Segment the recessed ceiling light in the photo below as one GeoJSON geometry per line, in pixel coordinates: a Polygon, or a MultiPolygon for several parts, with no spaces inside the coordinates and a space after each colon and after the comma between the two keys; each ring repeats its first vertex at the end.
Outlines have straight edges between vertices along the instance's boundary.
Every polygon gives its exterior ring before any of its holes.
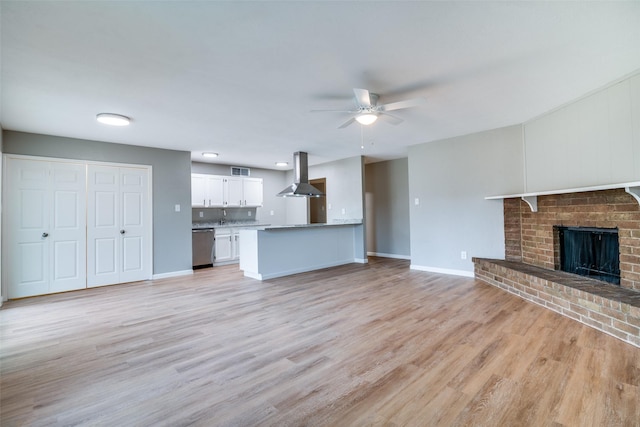
{"type": "Polygon", "coordinates": [[[377,120],[377,116],[376,114],[368,113],[363,113],[365,114],[361,114],[356,117],[356,121],[363,125],[369,125],[373,123],[377,120]]]}
{"type": "Polygon", "coordinates": [[[205,152],[201,154],[203,157],[212,158],[216,158],[218,157],[218,153],[209,152],[205,152]]]}
{"type": "Polygon", "coordinates": [[[115,126],[126,126],[130,124],[130,118],[122,115],[110,113],[101,113],[96,116],[97,121],[104,124],[115,126]]]}
{"type": "Polygon", "coordinates": [[[274,164],[279,167],[283,167],[288,166],[288,162],[284,162],[281,161],[277,162],[274,164]]]}

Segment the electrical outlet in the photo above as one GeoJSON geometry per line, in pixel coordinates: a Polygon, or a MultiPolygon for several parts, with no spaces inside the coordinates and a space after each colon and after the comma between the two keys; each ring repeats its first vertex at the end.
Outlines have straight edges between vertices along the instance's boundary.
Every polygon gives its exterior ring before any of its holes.
{"type": "Polygon", "coordinates": [[[467,252],[465,251],[461,251],[460,258],[461,256],[461,260],[466,260],[467,258],[467,252]]]}
{"type": "Polygon", "coordinates": [[[341,212],[343,215],[346,214],[346,209],[344,208],[342,208],[341,212]]]}
{"type": "Polygon", "coordinates": [[[270,216],[274,216],[274,211],[272,210],[270,210],[270,216]]]}
{"type": "Polygon", "coordinates": [[[204,215],[202,211],[199,212],[199,217],[202,218],[203,218],[204,215]]]}
{"type": "Polygon", "coordinates": [[[417,206],[420,204],[419,198],[415,198],[414,201],[414,205],[417,206]]]}
{"type": "Polygon", "coordinates": [[[181,208],[180,204],[176,204],[175,207],[175,212],[180,212],[181,208]]]}
{"type": "Polygon", "coordinates": [[[327,209],[331,209],[332,207],[330,203],[327,204],[327,209]]]}
{"type": "Polygon", "coordinates": [[[248,216],[251,217],[252,216],[252,212],[250,211],[248,211],[248,216]]]}

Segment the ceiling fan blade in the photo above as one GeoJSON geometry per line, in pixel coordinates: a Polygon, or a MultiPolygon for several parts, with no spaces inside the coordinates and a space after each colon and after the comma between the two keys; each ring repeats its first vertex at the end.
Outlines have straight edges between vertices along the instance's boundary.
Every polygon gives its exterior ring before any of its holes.
{"type": "Polygon", "coordinates": [[[380,112],[379,115],[382,119],[389,123],[393,125],[397,125],[403,122],[404,120],[398,117],[388,114],[389,113],[380,112]]]}
{"type": "Polygon", "coordinates": [[[378,111],[390,111],[420,106],[427,102],[424,98],[414,98],[412,99],[385,104],[378,106],[378,111]]]}
{"type": "Polygon", "coordinates": [[[355,117],[353,117],[351,118],[340,126],[337,128],[340,129],[345,128],[351,124],[355,121],[355,117]]]}
{"type": "Polygon", "coordinates": [[[314,110],[310,110],[310,112],[329,112],[348,113],[356,113],[359,111],[348,110],[344,110],[326,109],[312,109],[314,110]]]}
{"type": "Polygon", "coordinates": [[[359,89],[355,88],[353,89],[358,106],[363,107],[370,107],[372,106],[370,94],[368,90],[364,89],[359,89]]]}

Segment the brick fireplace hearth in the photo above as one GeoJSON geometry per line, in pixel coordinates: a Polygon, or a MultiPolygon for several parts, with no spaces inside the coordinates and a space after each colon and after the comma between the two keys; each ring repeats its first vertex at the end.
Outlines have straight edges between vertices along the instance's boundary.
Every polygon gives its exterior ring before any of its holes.
{"type": "Polygon", "coordinates": [[[537,196],[537,212],[532,212],[528,204],[518,198],[504,198],[505,260],[474,259],[476,278],[500,288],[616,337],[640,348],[640,204],[623,189],[606,190],[537,196]],[[620,285],[615,285],[559,271],[560,263],[559,239],[557,226],[580,227],[617,228],[619,237],[620,269],[620,285]]]}
{"type": "Polygon", "coordinates": [[[609,190],[542,196],[538,197],[538,212],[532,212],[527,204],[518,198],[504,199],[505,237],[505,259],[509,261],[518,261],[548,269],[559,270],[559,261],[558,236],[553,226],[618,228],[620,248],[620,270],[621,278],[620,285],[625,288],[640,291],[640,206],[636,200],[622,189],[609,190]]]}

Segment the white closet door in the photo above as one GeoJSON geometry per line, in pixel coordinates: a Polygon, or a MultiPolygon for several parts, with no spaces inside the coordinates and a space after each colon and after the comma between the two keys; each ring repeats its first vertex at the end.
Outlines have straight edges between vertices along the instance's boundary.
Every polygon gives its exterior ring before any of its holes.
{"type": "Polygon", "coordinates": [[[50,292],[58,292],[86,288],[86,166],[82,164],[69,164],[52,162],[50,171],[52,190],[52,216],[50,220],[50,246],[52,274],[50,292]]]}
{"type": "Polygon", "coordinates": [[[7,281],[9,298],[16,298],[84,288],[86,284],[85,257],[85,218],[84,214],[85,188],[85,167],[81,164],[50,162],[45,161],[7,158],[5,189],[5,225],[4,241],[5,277],[7,281]]]}
{"type": "Polygon", "coordinates": [[[91,287],[119,283],[119,272],[121,268],[119,256],[120,237],[119,230],[120,213],[119,182],[119,167],[89,165],[88,169],[87,198],[87,263],[88,267],[87,278],[87,286],[91,287]]]}
{"type": "Polygon", "coordinates": [[[95,165],[89,165],[88,194],[87,214],[88,218],[87,254],[89,270],[87,284],[90,287],[150,279],[152,272],[151,223],[150,219],[151,205],[149,195],[149,170],[144,168],[132,168],[95,165]]]}
{"type": "Polygon", "coordinates": [[[122,251],[121,257],[122,265],[120,276],[120,282],[127,282],[150,279],[152,274],[151,239],[151,224],[148,220],[150,209],[148,186],[148,169],[120,168],[121,225],[122,251]]]}

